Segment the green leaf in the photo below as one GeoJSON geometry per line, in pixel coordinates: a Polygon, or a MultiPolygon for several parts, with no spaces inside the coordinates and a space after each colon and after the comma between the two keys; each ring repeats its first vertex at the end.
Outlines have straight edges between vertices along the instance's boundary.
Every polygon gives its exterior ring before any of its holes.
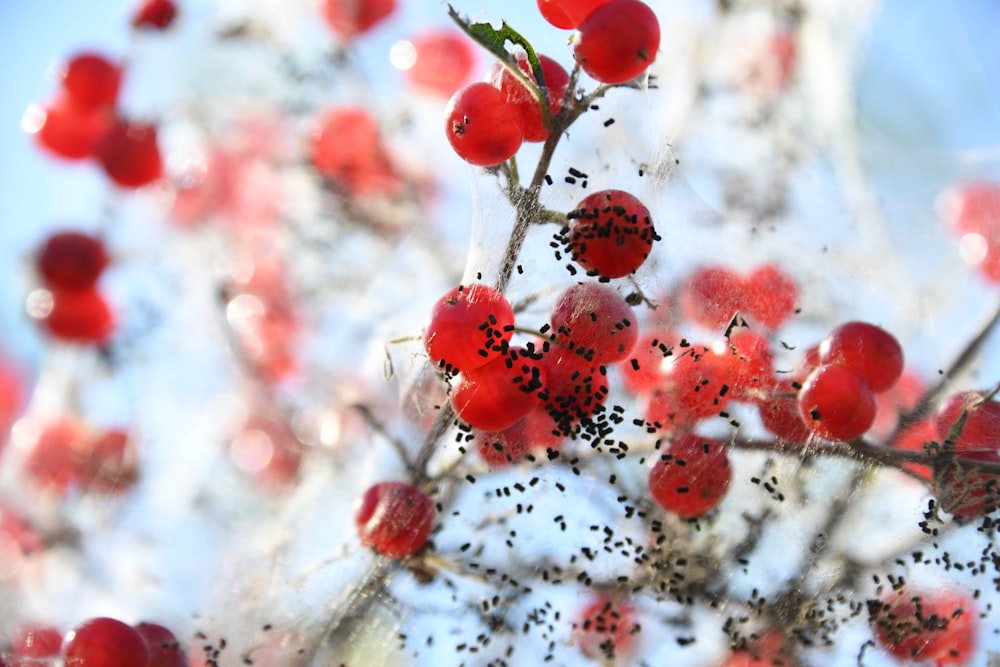
{"type": "Polygon", "coordinates": [[[487,23],[474,23],[463,17],[449,4],[448,9],[449,15],[462,30],[471,38],[486,49],[543,101],[543,109],[548,110],[548,96],[541,65],[537,55],[529,41],[502,20],[500,30],[487,23]],[[531,81],[519,67],[516,59],[507,48],[508,42],[521,47],[525,50],[530,67],[537,83],[531,81]]]}

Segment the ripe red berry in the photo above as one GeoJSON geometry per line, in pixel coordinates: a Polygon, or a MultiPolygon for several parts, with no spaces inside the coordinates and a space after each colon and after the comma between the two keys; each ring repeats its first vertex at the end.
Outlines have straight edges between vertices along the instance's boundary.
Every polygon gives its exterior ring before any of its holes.
{"type": "MultiPolygon", "coordinates": [[[[518,109],[523,130],[523,141],[540,142],[547,139],[549,132],[544,125],[540,105],[524,84],[520,81],[503,65],[496,63],[487,76],[487,81],[500,90],[504,100],[518,109]]],[[[559,63],[542,54],[537,54],[540,62],[547,91],[550,112],[554,115],[560,111],[569,81],[569,75],[559,63]]],[[[536,81],[525,53],[519,53],[517,59],[519,67],[531,81],[536,81]]]]}
{"type": "Polygon", "coordinates": [[[449,101],[445,111],[445,131],[451,146],[462,159],[474,165],[487,167],[501,164],[516,154],[523,141],[524,131],[520,112],[516,106],[507,103],[498,89],[486,82],[474,82],[456,91],[449,101]]]}
{"type": "MultiPolygon", "coordinates": [[[[936,417],[929,416],[912,423],[901,431],[893,440],[891,444],[895,448],[907,451],[924,452],[926,444],[939,441],[936,417]]],[[[931,469],[927,466],[913,463],[903,463],[904,467],[923,479],[929,481],[932,477],[931,469]]]]}
{"type": "Polygon", "coordinates": [[[774,630],[767,630],[759,637],[751,640],[746,647],[735,650],[717,667],[776,667],[795,664],[788,656],[785,650],[785,642],[783,634],[774,630]]]}
{"type": "Polygon", "coordinates": [[[686,318],[705,327],[716,330],[724,329],[738,312],[744,310],[746,302],[744,282],[738,274],[723,266],[703,266],[694,270],[680,287],[679,301],[683,313],[686,318]]]}
{"type": "Polygon", "coordinates": [[[511,348],[508,353],[495,359],[480,367],[463,373],[460,382],[451,392],[451,402],[458,417],[476,429],[488,431],[500,431],[512,426],[539,405],[539,393],[546,383],[544,367],[535,355],[522,348],[511,348]]]}
{"type": "Polygon", "coordinates": [[[362,544],[373,549],[381,555],[392,558],[405,558],[414,555],[424,547],[430,534],[436,514],[433,502],[428,495],[416,486],[400,482],[381,482],[369,488],[363,496],[355,516],[355,524],[362,544]]]}
{"type": "Polygon", "coordinates": [[[391,15],[396,8],[396,0],[324,0],[321,9],[324,18],[335,33],[344,39],[350,39],[368,31],[391,15]]]}
{"type": "Polygon", "coordinates": [[[537,0],[538,9],[545,20],[555,27],[563,29],[574,29],[597,7],[608,2],[610,0],[537,0]]]}
{"type": "Polygon", "coordinates": [[[1000,183],[989,181],[974,181],[953,188],[942,196],[942,215],[948,224],[961,238],[959,246],[962,257],[967,263],[976,267],[989,279],[995,282],[1000,280],[1000,183]]]}
{"type": "Polygon", "coordinates": [[[378,123],[368,110],[360,107],[337,107],[326,112],[317,124],[312,136],[311,161],[319,173],[347,194],[360,197],[378,194],[393,195],[400,189],[402,181],[381,139],[378,123]]]}
{"type": "Polygon", "coordinates": [[[103,617],[91,619],[80,625],[67,635],[64,651],[64,667],[150,667],[150,654],[146,641],[140,633],[130,626],[116,619],[103,617]]]}
{"type": "Polygon", "coordinates": [[[712,345],[712,351],[720,357],[724,370],[725,382],[734,400],[750,401],[754,402],[768,395],[776,384],[773,377],[772,359],[769,340],[750,329],[741,328],[733,331],[727,338],[712,345]]]}
{"type": "Polygon", "coordinates": [[[992,513],[1000,504],[1000,475],[980,470],[964,464],[978,461],[997,464],[1000,460],[997,444],[1000,433],[1000,402],[992,400],[983,402],[981,395],[975,392],[955,394],[942,407],[937,416],[935,441],[946,446],[950,442],[954,458],[935,467],[932,482],[932,489],[942,509],[960,519],[969,519],[992,513]]]}
{"type": "Polygon", "coordinates": [[[629,604],[621,600],[605,595],[597,595],[589,604],[580,611],[573,625],[575,633],[579,637],[577,645],[582,653],[592,659],[613,661],[625,659],[632,653],[640,627],[637,621],[635,609],[629,604]]]}
{"type": "Polygon", "coordinates": [[[46,286],[55,289],[71,289],[92,286],[109,263],[110,259],[101,239],[81,232],[71,231],[64,231],[50,235],[36,254],[35,265],[42,280],[46,286]]]}
{"type": "Polygon", "coordinates": [[[617,278],[631,274],[644,263],[655,241],[659,239],[655,231],[649,210],[635,196],[620,190],[604,190],[590,195],[578,204],[576,209],[569,213],[569,229],[566,235],[566,248],[576,262],[591,274],[607,278],[617,278]]]}
{"type": "Polygon", "coordinates": [[[39,146],[49,153],[56,157],[68,160],[80,160],[92,156],[99,142],[114,121],[111,115],[105,108],[91,109],[83,108],[67,97],[62,96],[42,105],[32,105],[26,112],[22,120],[22,128],[34,136],[39,146]]]}
{"type": "Polygon", "coordinates": [[[590,12],[577,27],[579,31],[574,42],[574,56],[584,71],[597,81],[610,84],[626,83],[644,73],[654,59],[660,43],[660,27],[655,13],[645,4],[639,0],[610,0],[590,12]]]}
{"type": "Polygon", "coordinates": [[[975,656],[978,633],[975,608],[972,600],[958,591],[918,592],[903,588],[888,597],[869,605],[870,621],[874,626],[876,638],[883,648],[896,657],[909,663],[925,664],[932,661],[939,667],[950,665],[966,665],[975,656]]]}
{"type": "Polygon", "coordinates": [[[433,363],[447,372],[469,372],[505,354],[514,329],[514,315],[512,307],[503,295],[493,288],[480,284],[455,287],[439,299],[433,307],[423,334],[425,348],[433,363]]]}
{"type": "Polygon", "coordinates": [[[162,160],[158,144],[156,127],[152,124],[118,119],[96,145],[94,151],[95,156],[113,182],[124,188],[140,188],[157,180],[161,177],[163,170],[162,160]]]}
{"type": "Polygon", "coordinates": [[[663,386],[650,395],[645,414],[646,422],[667,430],[685,430],[691,428],[700,420],[717,415],[725,410],[731,396],[729,391],[728,364],[726,358],[703,346],[687,346],[675,349],[665,376],[663,386]]]}
{"type": "Polygon", "coordinates": [[[545,370],[545,387],[540,395],[545,409],[561,434],[570,435],[582,423],[598,414],[608,398],[609,390],[605,367],[591,362],[574,352],[554,345],[542,353],[541,360],[545,370]]]}
{"type": "Polygon", "coordinates": [[[791,383],[786,381],[779,384],[768,398],[759,403],[758,408],[763,426],[780,440],[789,443],[806,443],[812,434],[812,430],[803,418],[799,408],[798,395],[798,390],[793,387],[791,383]]]}
{"type": "Polygon", "coordinates": [[[150,653],[150,662],[149,667],[189,667],[183,648],[172,631],[161,625],[148,622],[143,622],[134,626],[136,631],[141,635],[146,642],[150,653]]]}
{"type": "Polygon", "coordinates": [[[414,87],[449,99],[461,86],[467,82],[477,62],[476,52],[470,39],[462,33],[451,29],[432,29],[410,39],[414,60],[409,68],[404,70],[406,77],[414,87]]]}
{"type": "Polygon", "coordinates": [[[609,287],[596,283],[580,283],[567,289],[556,303],[552,312],[551,321],[556,344],[576,353],[592,363],[601,364],[611,363],[625,359],[634,347],[638,337],[637,319],[632,309],[616,291],[609,287]]]}
{"type": "MultiPolygon", "coordinates": [[[[21,629],[15,637],[11,647],[12,658],[48,658],[57,657],[60,653],[63,641],[63,635],[57,628],[49,626],[28,626],[21,629]]],[[[35,661],[16,661],[12,664],[17,667],[35,665],[35,661]]]]}
{"type": "Polygon", "coordinates": [[[167,30],[174,22],[178,14],[176,3],[172,0],[142,0],[134,12],[132,20],[132,26],[137,29],[156,30],[167,30]]]}
{"type": "Polygon", "coordinates": [[[676,437],[655,462],[649,473],[649,489],[657,503],[663,508],[684,518],[692,518],[704,515],[716,507],[726,494],[732,475],[732,471],[725,445],[718,441],[688,433],[676,437]]]}
{"type": "Polygon", "coordinates": [[[74,55],[66,64],[61,71],[62,87],[65,95],[81,108],[91,110],[115,106],[121,85],[122,75],[121,67],[102,55],[90,52],[74,55]]]}
{"type": "Polygon", "coordinates": [[[808,376],[800,390],[798,399],[800,412],[805,423],[822,438],[835,441],[850,441],[863,435],[873,424],[876,412],[875,396],[864,378],[850,368],[837,364],[828,364],[819,367],[808,376]]]}
{"type": "Polygon", "coordinates": [[[86,344],[102,344],[111,336],[115,327],[115,318],[110,306],[102,293],[92,286],[78,289],[51,291],[51,309],[39,319],[43,327],[55,338],[70,342],[86,344]]]}
{"type": "Polygon", "coordinates": [[[839,364],[852,370],[865,379],[872,391],[877,393],[889,390],[895,384],[902,374],[904,365],[903,351],[899,343],[891,334],[876,326],[865,322],[853,321],[837,327],[820,343],[819,350],[821,364],[839,364]]]}
{"type": "Polygon", "coordinates": [[[664,330],[650,334],[642,335],[620,368],[624,388],[634,394],[646,394],[665,386],[667,370],[673,362],[673,355],[682,352],[677,346],[681,336],[672,331],[664,330]]]}
{"type": "Polygon", "coordinates": [[[481,458],[492,468],[504,467],[522,459],[533,450],[557,449],[564,437],[559,433],[553,420],[542,405],[537,405],[518,421],[504,430],[495,432],[476,431],[476,445],[481,458]]]}
{"type": "Polygon", "coordinates": [[[119,494],[133,486],[138,477],[138,463],[134,445],[127,431],[119,429],[111,429],[93,437],[89,443],[88,450],[82,460],[82,468],[80,472],[80,482],[88,492],[106,495],[119,494]]]}
{"type": "Polygon", "coordinates": [[[744,297],[746,301],[744,307],[750,317],[757,323],[769,330],[777,329],[793,315],[798,298],[798,287],[796,281],[779,266],[775,264],[764,264],[754,269],[744,282],[744,297]]]}

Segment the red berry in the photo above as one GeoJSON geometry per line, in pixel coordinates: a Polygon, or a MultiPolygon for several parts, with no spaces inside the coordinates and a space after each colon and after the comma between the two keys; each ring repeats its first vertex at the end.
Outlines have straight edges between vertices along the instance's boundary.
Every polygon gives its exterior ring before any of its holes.
{"type": "Polygon", "coordinates": [[[716,330],[724,329],[738,312],[745,309],[746,299],[744,282],[739,275],[725,267],[719,266],[704,266],[696,269],[681,286],[679,298],[683,313],[686,318],[705,327],[716,330]]]}
{"type": "Polygon", "coordinates": [[[46,286],[55,289],[71,289],[92,286],[109,263],[110,260],[102,240],[96,237],[76,231],[65,231],[52,234],[40,248],[35,259],[36,268],[46,286]]]}
{"type": "Polygon", "coordinates": [[[608,2],[610,0],[537,0],[538,9],[545,20],[555,27],[563,29],[574,29],[597,7],[608,2]]]}
{"type": "Polygon", "coordinates": [[[141,4],[135,10],[132,20],[132,26],[137,29],[158,30],[166,30],[172,25],[176,18],[178,12],[174,0],[142,0],[141,4]]]}
{"type": "Polygon", "coordinates": [[[102,293],[92,286],[79,289],[51,291],[51,310],[41,318],[41,324],[53,337],[65,341],[84,344],[102,344],[114,333],[115,319],[110,306],[102,293]]]}
{"type": "Polygon", "coordinates": [[[162,160],[157,140],[156,126],[150,124],[119,119],[100,140],[95,147],[94,155],[112,181],[123,188],[140,188],[157,180],[161,177],[163,169],[162,160]]]}
{"type": "Polygon", "coordinates": [[[298,477],[301,468],[303,456],[303,446],[285,420],[273,418],[263,409],[254,412],[242,429],[229,443],[229,455],[234,464],[244,472],[250,475],[267,490],[273,491],[285,488],[298,477]]]}
{"type": "Polygon", "coordinates": [[[850,368],[837,364],[828,364],[819,367],[808,376],[800,390],[798,399],[800,412],[805,423],[822,438],[835,441],[850,441],[863,435],[873,424],[876,412],[875,396],[864,378],[850,368]]]}
{"type": "Polygon", "coordinates": [[[954,460],[945,462],[935,468],[932,483],[933,491],[942,509],[960,519],[969,519],[992,513],[1000,504],[1000,476],[968,466],[962,466],[963,462],[981,461],[995,464],[1000,463],[1000,452],[997,445],[1000,434],[1000,403],[994,400],[983,402],[980,393],[970,392],[952,396],[941,409],[937,417],[937,442],[946,444],[951,441],[954,460]],[[963,415],[965,420],[960,426],[963,415]]]}
{"type": "Polygon", "coordinates": [[[763,426],[780,440],[789,443],[806,443],[812,434],[810,427],[803,418],[799,408],[798,395],[798,390],[793,387],[790,382],[781,382],[770,397],[760,402],[758,408],[763,426]]]}
{"type": "Polygon", "coordinates": [[[618,190],[606,190],[592,194],[579,203],[576,209],[569,214],[569,229],[566,236],[567,250],[578,264],[588,271],[588,275],[596,275],[606,278],[617,278],[631,274],[643,264],[658,237],[654,229],[650,212],[637,198],[626,192],[618,190]]]}
{"type": "Polygon", "coordinates": [[[71,486],[79,484],[83,475],[83,462],[87,456],[89,447],[89,436],[81,422],[71,418],[62,418],[40,426],[36,440],[32,444],[25,461],[25,473],[38,487],[61,494],[66,492],[71,486]]]}
{"type": "Polygon", "coordinates": [[[853,321],[837,327],[820,343],[819,350],[821,364],[839,364],[852,370],[864,378],[872,391],[877,393],[889,390],[898,380],[902,374],[904,365],[903,351],[897,340],[891,334],[876,326],[865,322],[853,321]]]}
{"type": "Polygon", "coordinates": [[[524,132],[521,116],[517,106],[507,103],[498,89],[486,82],[476,82],[459,89],[450,99],[445,111],[446,122],[445,127],[447,137],[455,152],[464,160],[474,165],[487,167],[501,164],[516,154],[522,144],[524,132]]]}
{"type": "Polygon", "coordinates": [[[608,397],[609,391],[605,368],[561,347],[555,346],[543,352],[541,360],[545,370],[544,374],[546,385],[541,395],[545,409],[561,434],[570,435],[579,424],[591,418],[601,411],[608,397]]]}
{"type": "Polygon", "coordinates": [[[130,626],[115,619],[103,617],[89,620],[74,629],[67,637],[64,652],[64,667],[150,667],[150,654],[145,640],[140,633],[130,626]]]}
{"type": "Polygon", "coordinates": [[[798,287],[796,281],[779,266],[774,264],[765,264],[754,269],[744,282],[745,309],[755,322],[769,330],[777,329],[793,315],[798,298],[798,287]]]}
{"type": "Polygon", "coordinates": [[[657,16],[648,6],[639,0],[611,0],[593,10],[578,26],[579,31],[574,44],[574,56],[584,71],[597,81],[610,84],[626,83],[644,73],[654,59],[660,43],[660,30],[657,16]]]}
{"type": "Polygon", "coordinates": [[[91,110],[112,107],[116,104],[121,84],[122,72],[119,66],[100,54],[88,52],[79,54],[70,59],[62,71],[62,86],[66,96],[81,108],[91,110]]]}
{"type": "Polygon", "coordinates": [[[470,39],[460,32],[450,29],[428,30],[410,40],[415,59],[410,67],[405,70],[406,77],[414,87],[448,98],[452,96],[469,78],[477,61],[476,52],[470,39]]]}
{"type": "MultiPolygon", "coordinates": [[[[30,626],[21,629],[15,638],[11,648],[12,656],[16,658],[46,658],[55,657],[60,654],[63,641],[63,635],[57,628],[48,626],[30,626]]],[[[27,664],[35,664],[34,662],[22,661],[15,661],[14,665],[27,664]]]]}
{"type": "Polygon", "coordinates": [[[427,494],[415,486],[400,482],[381,482],[369,488],[363,496],[355,517],[355,524],[362,544],[373,549],[383,556],[394,558],[405,558],[414,555],[423,548],[430,534],[436,514],[433,502],[427,494]]]}
{"type": "Polygon", "coordinates": [[[148,622],[143,622],[134,626],[136,631],[141,635],[146,642],[150,653],[150,660],[149,667],[189,667],[183,648],[172,631],[161,625],[148,622]]]}
{"type": "Polygon", "coordinates": [[[577,645],[583,654],[591,658],[608,660],[624,659],[633,651],[637,633],[640,629],[634,608],[624,601],[605,595],[598,595],[585,607],[579,613],[573,625],[575,632],[579,637],[577,645]]]}
{"type": "Polygon", "coordinates": [[[700,345],[674,349],[671,363],[666,373],[664,385],[650,396],[645,416],[647,422],[669,430],[691,428],[700,420],[717,415],[725,410],[730,398],[727,359],[700,345]]]}
{"type": "Polygon", "coordinates": [[[433,363],[447,372],[468,372],[482,366],[505,353],[514,329],[514,315],[512,307],[500,292],[486,285],[474,284],[454,288],[441,297],[434,305],[423,334],[425,348],[433,363]]]}
{"type": "Polygon", "coordinates": [[[789,659],[784,649],[785,640],[781,633],[773,630],[765,631],[759,638],[753,638],[745,648],[734,650],[719,667],[748,667],[761,666],[777,667],[796,664],[789,659]]]}
{"type": "Polygon", "coordinates": [[[989,279],[995,282],[1000,280],[1000,183],[988,181],[975,181],[953,188],[942,197],[942,215],[951,228],[962,237],[960,244],[963,259],[968,263],[975,266],[989,279]]]}
{"type": "Polygon", "coordinates": [[[871,622],[875,627],[875,635],[879,643],[894,656],[909,663],[926,663],[932,661],[938,666],[967,664],[975,656],[977,640],[977,628],[976,613],[972,600],[963,594],[955,591],[932,592],[914,592],[904,588],[874,605],[870,605],[871,622]]]}
{"type": "MultiPolygon", "coordinates": [[[[500,90],[505,101],[516,107],[520,115],[524,141],[533,142],[545,141],[550,132],[545,128],[539,102],[534,98],[524,84],[520,81],[503,65],[496,62],[487,77],[487,81],[500,90]]],[[[545,55],[537,54],[540,62],[547,91],[550,112],[554,115],[560,111],[569,81],[569,75],[561,65],[545,55]]],[[[536,81],[525,53],[519,53],[517,57],[519,67],[531,81],[536,81]]]]}
{"type": "Polygon", "coordinates": [[[556,344],[574,352],[592,363],[599,364],[611,363],[625,359],[634,347],[638,337],[637,319],[631,308],[615,290],[599,283],[582,283],[569,287],[554,306],[551,319],[556,344]]]}
{"type": "Polygon", "coordinates": [[[749,329],[741,328],[732,332],[728,338],[713,345],[713,352],[720,357],[725,370],[725,380],[733,399],[755,401],[769,394],[775,385],[773,377],[772,358],[769,341],[764,337],[749,329]]]}
{"type": "Polygon", "coordinates": [[[674,332],[667,330],[641,336],[627,358],[620,366],[623,383],[626,390],[634,394],[646,394],[664,386],[666,382],[666,373],[673,361],[673,355],[682,351],[677,347],[680,336],[674,332]]]}
{"type": "Polygon", "coordinates": [[[92,156],[99,142],[108,130],[114,119],[106,109],[89,109],[81,107],[67,97],[59,97],[41,106],[32,105],[26,112],[22,121],[22,128],[34,136],[39,145],[54,156],[68,160],[78,160],[92,156]]]}
{"type": "Polygon", "coordinates": [[[682,434],[672,442],[655,462],[649,473],[649,489],[657,503],[663,508],[684,518],[692,518],[704,515],[716,507],[726,494],[732,475],[732,471],[725,445],[718,441],[691,434],[682,434]]]}
{"type": "Polygon", "coordinates": [[[492,468],[504,467],[522,459],[533,450],[541,450],[558,449],[563,437],[550,416],[542,406],[538,405],[513,425],[501,431],[494,432],[480,431],[476,432],[476,442],[478,451],[482,459],[492,468]]]}
{"type": "Polygon", "coordinates": [[[391,15],[395,9],[396,0],[324,0],[322,7],[322,12],[325,19],[334,32],[344,39],[350,39],[368,31],[391,15]]]}
{"type": "Polygon", "coordinates": [[[394,195],[400,188],[402,182],[382,142],[377,121],[367,110],[360,107],[338,107],[328,111],[320,120],[312,136],[311,162],[320,174],[350,195],[359,197],[377,194],[394,195]]]}
{"type": "Polygon", "coordinates": [[[501,431],[513,425],[540,404],[538,394],[545,384],[544,368],[535,355],[522,348],[511,348],[508,353],[489,362],[485,365],[462,374],[461,382],[451,391],[451,402],[459,418],[477,429],[488,431],[501,431]]]}

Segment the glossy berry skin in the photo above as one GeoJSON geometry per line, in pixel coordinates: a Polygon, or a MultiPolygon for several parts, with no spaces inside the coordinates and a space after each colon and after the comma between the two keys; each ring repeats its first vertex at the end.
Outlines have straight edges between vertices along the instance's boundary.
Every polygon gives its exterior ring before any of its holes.
{"type": "Polygon", "coordinates": [[[602,594],[597,596],[585,607],[580,611],[574,624],[574,634],[579,637],[577,645],[583,654],[594,660],[620,660],[628,657],[633,651],[639,629],[636,612],[630,604],[621,600],[602,594]]]}
{"type": "Polygon", "coordinates": [[[646,422],[668,431],[687,430],[696,425],[698,421],[718,415],[725,410],[731,398],[726,358],[716,354],[709,348],[693,345],[674,350],[671,363],[665,377],[665,383],[650,395],[645,414],[646,422]]]}
{"type": "Polygon", "coordinates": [[[414,87],[448,99],[470,78],[477,61],[477,57],[473,42],[460,31],[438,29],[425,32],[410,39],[416,58],[412,66],[405,71],[405,76],[414,87]]]}
{"type": "Polygon", "coordinates": [[[988,279],[994,282],[1000,282],[1000,183],[986,180],[980,180],[962,184],[951,189],[942,196],[942,214],[949,227],[959,236],[964,244],[968,242],[973,246],[982,246],[981,251],[965,258],[988,279]]]}
{"type": "Polygon", "coordinates": [[[851,369],[863,377],[873,392],[879,393],[891,389],[902,375],[904,364],[903,351],[898,341],[891,334],[876,326],[865,322],[853,321],[837,327],[819,345],[820,362],[826,364],[836,363],[851,369]]]}
{"type": "Polygon", "coordinates": [[[590,362],[600,364],[612,363],[625,359],[634,347],[638,337],[637,319],[632,309],[616,291],[604,285],[596,283],[580,283],[567,289],[554,306],[551,317],[551,322],[555,338],[555,344],[573,352],[590,362]]]}
{"type": "Polygon", "coordinates": [[[477,429],[488,431],[500,431],[512,426],[539,405],[539,392],[546,383],[544,368],[539,360],[522,348],[511,348],[508,353],[489,362],[485,365],[462,374],[461,382],[451,392],[451,402],[459,418],[477,429]]]}
{"type": "Polygon", "coordinates": [[[597,81],[609,84],[618,84],[628,82],[643,74],[655,58],[660,43],[660,27],[655,13],[645,4],[639,0],[611,0],[593,10],[578,26],[578,33],[574,42],[574,57],[584,71],[597,81]]]}
{"type": "Polygon", "coordinates": [[[405,558],[415,555],[424,547],[430,534],[436,514],[433,502],[427,494],[415,486],[400,482],[381,482],[369,488],[363,496],[355,516],[355,524],[362,544],[389,558],[405,558]]]}
{"type": "Polygon", "coordinates": [[[67,636],[64,651],[64,667],[150,667],[150,655],[146,641],[140,633],[130,626],[116,619],[101,617],[88,620],[76,628],[67,636]]]}
{"type": "Polygon", "coordinates": [[[976,653],[978,631],[975,608],[971,599],[956,591],[915,592],[904,588],[874,605],[869,606],[876,639],[881,646],[895,657],[908,663],[933,664],[939,667],[951,665],[967,665],[976,653]]]}
{"type": "Polygon", "coordinates": [[[135,630],[141,635],[146,642],[150,653],[150,662],[149,667],[188,667],[188,663],[182,646],[171,630],[159,624],[148,622],[143,622],[134,626],[135,630]]]}
{"type": "Polygon", "coordinates": [[[435,302],[424,330],[423,338],[426,351],[434,364],[448,373],[472,371],[503,355],[506,351],[514,329],[514,312],[506,298],[496,290],[481,283],[453,288],[435,302]]]}
{"type": "Polygon", "coordinates": [[[820,437],[834,441],[850,441],[863,435],[873,425],[877,408],[874,394],[863,377],[847,367],[836,364],[821,365],[807,377],[799,393],[798,400],[800,413],[805,423],[820,437]]]}
{"type": "MultiPolygon", "coordinates": [[[[541,142],[548,138],[549,132],[544,125],[540,104],[523,83],[519,80],[503,65],[496,63],[487,76],[487,81],[500,90],[505,101],[517,108],[523,129],[523,140],[529,142],[541,142]]],[[[569,74],[559,63],[542,54],[537,54],[542,70],[547,91],[549,108],[552,115],[559,114],[569,81],[569,74]]],[[[520,52],[517,58],[519,67],[531,81],[536,82],[526,55],[520,52]]]]}
{"type": "Polygon", "coordinates": [[[95,156],[110,179],[120,187],[131,189],[140,188],[157,180],[162,176],[163,166],[157,138],[156,127],[151,124],[118,119],[114,124],[95,146],[95,156]]]}
{"type": "Polygon", "coordinates": [[[597,7],[608,2],[610,0],[537,0],[538,9],[545,20],[552,25],[561,29],[574,29],[597,7]]]}
{"type": "Polygon", "coordinates": [[[648,394],[663,387],[666,382],[666,373],[673,361],[674,353],[681,353],[677,346],[682,336],[670,330],[660,330],[653,333],[641,334],[630,354],[621,364],[620,369],[623,387],[630,393],[638,395],[648,394]]]}
{"type": "Polygon", "coordinates": [[[343,39],[351,39],[368,31],[386,19],[396,10],[396,0],[324,0],[321,7],[322,15],[333,31],[343,39]]]}
{"type": "Polygon", "coordinates": [[[115,323],[114,313],[102,293],[92,286],[86,288],[66,290],[52,290],[52,309],[41,321],[43,328],[54,338],[68,342],[84,344],[103,344],[114,333],[115,323]]]}
{"type": "Polygon", "coordinates": [[[174,0],[142,0],[141,4],[137,7],[133,15],[132,22],[133,27],[140,30],[153,30],[162,31],[168,29],[175,21],[178,13],[177,6],[174,0]]]}
{"type": "MultiPolygon", "coordinates": [[[[912,423],[903,429],[893,440],[891,445],[895,448],[907,451],[924,452],[926,443],[939,442],[939,438],[936,419],[933,415],[912,423]]],[[[904,463],[903,466],[921,478],[928,481],[932,479],[932,470],[927,466],[914,463],[904,463]]]]}
{"type": "Polygon", "coordinates": [[[47,287],[55,289],[73,289],[92,286],[111,261],[101,239],[81,232],[73,231],[62,231],[49,236],[36,254],[35,265],[41,279],[47,287]]]}
{"type": "Polygon", "coordinates": [[[609,388],[605,366],[590,361],[568,349],[552,346],[541,354],[541,361],[544,367],[545,386],[539,397],[543,399],[544,408],[556,426],[558,432],[567,436],[573,434],[577,427],[601,412],[609,394],[609,388]]]}
{"type": "Polygon", "coordinates": [[[666,510],[684,518],[693,518],[701,516],[714,509],[725,496],[732,477],[732,471],[725,445],[718,441],[688,433],[676,437],[655,462],[649,473],[649,489],[657,503],[666,510]]]}
{"type": "Polygon", "coordinates": [[[759,414],[763,425],[779,440],[789,443],[806,443],[812,435],[812,430],[803,418],[799,408],[798,397],[798,390],[793,387],[790,382],[782,382],[777,386],[772,394],[758,404],[759,414]]]}
{"type": "Polygon", "coordinates": [[[80,106],[64,95],[42,105],[32,105],[26,112],[22,125],[33,136],[40,147],[53,156],[66,160],[80,160],[93,156],[96,147],[111,125],[114,120],[106,109],[89,109],[80,106]]]}
{"type": "Polygon", "coordinates": [[[951,444],[955,461],[947,461],[935,469],[932,480],[932,490],[942,509],[960,520],[966,520],[992,513],[1000,504],[1000,476],[960,464],[977,461],[999,464],[998,442],[1000,438],[1000,403],[994,400],[983,402],[980,394],[973,392],[955,394],[942,407],[937,416],[935,441],[946,446],[953,437],[963,414],[967,414],[960,433],[951,444]]]}
{"type": "Polygon", "coordinates": [[[655,241],[659,239],[655,231],[649,210],[635,196],[620,190],[605,190],[588,195],[569,215],[570,221],[566,247],[575,261],[591,275],[596,275],[606,278],[619,278],[635,272],[645,261],[655,241]]]}
{"type": "Polygon", "coordinates": [[[521,116],[517,107],[505,101],[500,90],[485,82],[475,82],[462,87],[451,97],[445,111],[445,131],[450,144],[460,158],[473,165],[486,167],[499,165],[515,155],[523,142],[524,131],[521,116]]]}
{"type": "Polygon", "coordinates": [[[65,95],[81,108],[91,110],[115,106],[121,86],[122,74],[121,67],[99,53],[86,52],[74,56],[67,62],[62,71],[62,87],[65,95]]]}

